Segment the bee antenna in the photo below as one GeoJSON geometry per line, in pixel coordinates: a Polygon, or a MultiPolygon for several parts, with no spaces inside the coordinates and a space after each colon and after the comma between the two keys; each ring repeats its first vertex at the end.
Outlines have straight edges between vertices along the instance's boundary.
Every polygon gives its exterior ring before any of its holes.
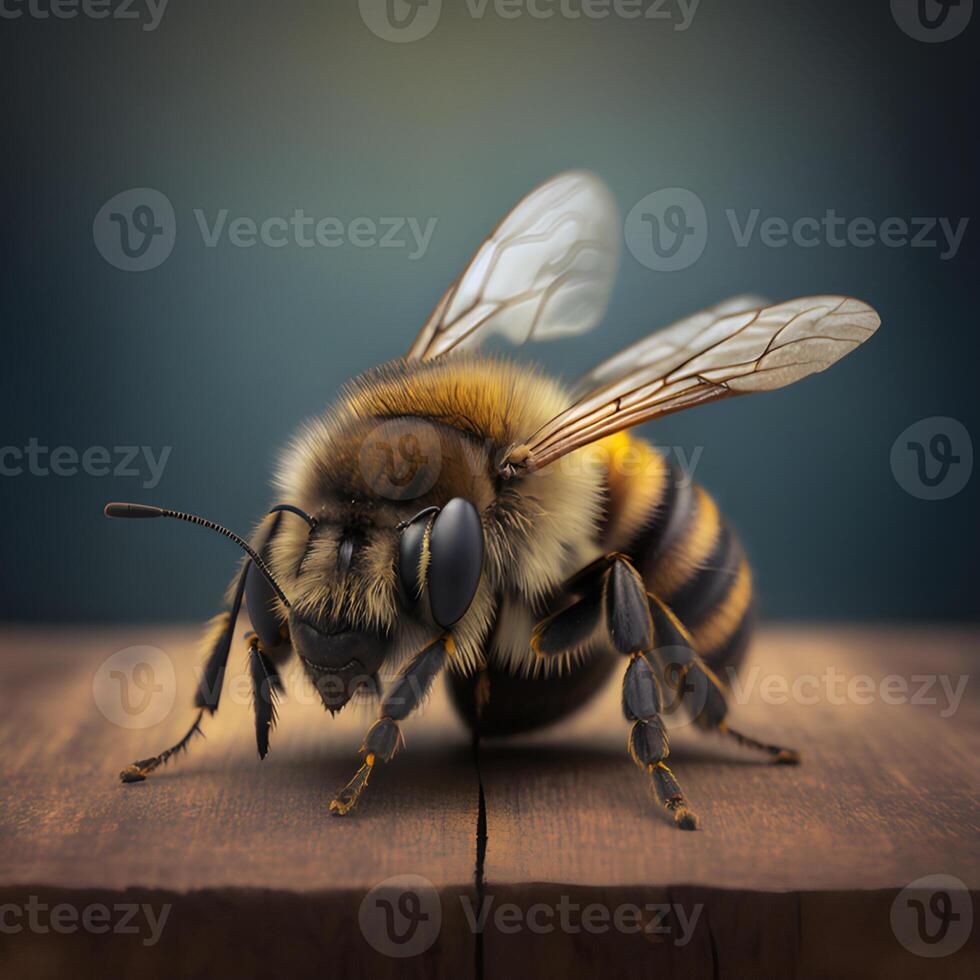
{"type": "MultiPolygon", "coordinates": [[[[105,505],[104,513],[107,518],[152,518],[167,517],[191,523],[216,531],[236,543],[251,559],[256,568],[261,572],[278,597],[287,609],[292,607],[268,566],[258,553],[241,537],[223,526],[202,517],[152,505],[113,502],[105,505]]],[[[283,505],[283,509],[295,510],[290,505],[283,505]]],[[[298,512],[309,521],[314,521],[303,513],[298,512]]]]}
{"type": "Polygon", "coordinates": [[[270,509],[269,513],[284,512],[292,513],[302,518],[309,525],[311,529],[316,529],[318,525],[317,520],[309,515],[299,507],[291,504],[282,504],[274,506],[270,509]]]}

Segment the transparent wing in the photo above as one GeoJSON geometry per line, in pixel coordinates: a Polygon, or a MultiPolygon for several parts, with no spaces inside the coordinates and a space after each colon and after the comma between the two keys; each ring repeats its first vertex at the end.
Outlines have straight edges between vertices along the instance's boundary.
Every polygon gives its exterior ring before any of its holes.
{"type": "Polygon", "coordinates": [[[780,388],[826,368],[868,339],[881,323],[871,306],[850,297],[817,296],[797,299],[777,305],[712,316],[710,311],[677,323],[630,350],[645,349],[644,360],[614,358],[619,374],[587,393],[522,444],[512,448],[504,462],[504,470],[535,470],[582,446],[629,427],[689,407],[732,396],[780,388]]]}
{"type": "Polygon", "coordinates": [[[552,178],[521,200],[483,243],[459,277],[447,290],[417,337],[407,357],[430,360],[458,347],[475,346],[492,333],[502,334],[515,344],[583,333],[593,328],[605,311],[614,280],[618,253],[619,223],[616,206],[605,184],[589,172],[571,171],[552,178]]]}
{"type": "Polygon", "coordinates": [[[759,309],[766,305],[766,300],[759,296],[746,294],[732,297],[673,323],[654,332],[616,354],[580,377],[572,386],[572,395],[578,397],[622,376],[630,369],[649,367],[652,372],[666,373],[679,352],[685,351],[693,341],[720,320],[729,315],[759,309]]]}

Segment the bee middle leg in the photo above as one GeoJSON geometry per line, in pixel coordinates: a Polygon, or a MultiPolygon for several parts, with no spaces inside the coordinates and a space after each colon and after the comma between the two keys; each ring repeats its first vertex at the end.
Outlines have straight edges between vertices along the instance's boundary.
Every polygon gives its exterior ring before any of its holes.
{"type": "Polygon", "coordinates": [[[622,698],[624,715],[632,724],[628,744],[629,752],[635,763],[648,774],[658,797],[679,828],[686,830],[698,829],[699,820],[665,761],[669,752],[669,739],[661,717],[663,699],[660,679],[652,661],[656,639],[654,623],[644,581],[626,557],[617,553],[604,557],[588,566],[567,582],[565,592],[581,597],[535,626],[531,641],[532,647],[539,656],[548,657],[569,654],[593,644],[601,632],[616,651],[630,658],[624,679],[622,698]]]}
{"type": "Polygon", "coordinates": [[[270,734],[276,723],[277,717],[278,698],[284,693],[284,685],[275,663],[264,650],[258,635],[254,632],[250,632],[245,636],[248,649],[257,750],[261,760],[268,754],[270,734]]]}
{"type": "Polygon", "coordinates": [[[345,815],[353,809],[366,788],[373,768],[379,762],[389,762],[403,743],[399,724],[422,703],[434,680],[445,664],[447,656],[454,651],[452,636],[446,634],[425,648],[411,660],[395,681],[382,701],[379,718],[366,733],[359,750],[363,761],[357,772],[330,803],[330,812],[338,816],[345,815]]]}

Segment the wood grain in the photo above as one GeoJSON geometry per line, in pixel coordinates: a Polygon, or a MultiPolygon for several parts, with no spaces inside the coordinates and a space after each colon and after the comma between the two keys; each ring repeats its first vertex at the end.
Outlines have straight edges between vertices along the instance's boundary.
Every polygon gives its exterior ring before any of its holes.
{"type": "Polygon", "coordinates": [[[408,746],[391,766],[376,773],[360,809],[344,820],[329,817],[327,803],[356,767],[356,747],[375,710],[364,706],[330,718],[292,673],[268,760],[257,761],[241,651],[217,713],[186,756],[140,785],[118,785],[119,768],[166,745],[186,727],[198,660],[192,631],[145,627],[64,630],[6,629],[0,635],[0,674],[3,795],[0,799],[0,903],[65,902],[77,908],[125,899],[173,906],[160,943],[148,949],[139,936],[0,932],[0,972],[8,977],[139,973],[147,977],[312,975],[379,976],[533,976],[545,973],[615,976],[974,976],[980,968],[976,931],[959,952],[937,961],[911,955],[894,936],[888,914],[899,890],[921,875],[952,873],[977,895],[980,884],[977,754],[980,749],[980,702],[970,676],[980,645],[977,632],[922,629],[772,629],[763,633],[741,678],[749,693],[733,707],[732,723],[753,734],[801,748],[805,763],[798,768],[768,766],[740,748],[683,727],[673,731],[671,765],[703,819],[700,833],[681,833],[664,818],[626,752],[617,678],[579,716],[538,734],[472,748],[441,687],[405,729],[408,746]],[[378,881],[400,874],[422,875],[438,895],[443,925],[433,946],[419,957],[396,960],[377,951],[358,923],[360,904],[378,881]],[[150,728],[123,728],[99,709],[93,690],[101,664],[116,651],[143,643],[159,648],[174,666],[173,710],[150,728]],[[611,911],[633,903],[643,910],[643,932],[529,927],[529,909],[558,909],[562,903],[611,911]],[[812,703],[766,704],[803,675],[815,678],[802,692],[812,703]],[[966,685],[955,712],[938,682],[925,691],[923,676],[966,685]],[[516,905],[517,930],[495,915],[507,903],[516,905]],[[649,934],[659,906],[668,906],[664,931],[649,934]],[[678,915],[698,915],[683,945],[678,915]],[[482,933],[468,923],[483,908],[489,912],[482,933]],[[828,667],[837,674],[837,689],[827,688],[828,667]],[[905,704],[915,694],[939,703],[905,704]]]}
{"type": "Polygon", "coordinates": [[[353,706],[331,718],[293,671],[286,671],[287,695],[266,761],[257,758],[243,651],[233,652],[219,712],[204,722],[205,738],[194,740],[188,753],[142,783],[121,786],[117,774],[128,762],[153,754],[179,737],[190,721],[198,658],[195,632],[143,628],[114,630],[5,634],[2,657],[6,708],[2,721],[5,797],[0,813],[4,882],[49,882],[71,887],[123,888],[133,885],[182,891],[193,888],[250,887],[302,890],[370,887],[381,879],[408,871],[429,876],[437,886],[469,883],[473,878],[478,791],[467,735],[444,698],[434,699],[404,726],[408,747],[395,764],[372,777],[365,806],[348,819],[329,817],[329,801],[358,768],[357,749],[378,708],[353,706]],[[119,649],[150,643],[165,653],[177,669],[174,708],[161,724],[135,729],[120,728],[101,713],[92,694],[98,664],[119,649]]]}
{"type": "Polygon", "coordinates": [[[970,675],[979,652],[976,634],[946,632],[939,641],[932,630],[835,630],[770,629],[758,640],[740,678],[748,697],[731,708],[731,725],[760,738],[802,750],[803,766],[770,766],[761,756],[688,726],[673,729],[670,765],[703,821],[699,834],[678,834],[651,799],[646,780],[626,757],[627,726],[619,708],[621,677],[613,678],[597,702],[572,720],[533,735],[483,746],[480,771],[488,805],[488,881],[670,885],[693,884],[760,890],[899,888],[920,875],[947,871],[980,888],[980,776],[980,699],[970,675]],[[937,682],[923,695],[939,704],[887,704],[882,696],[900,700],[899,682],[881,687],[888,675],[905,679],[909,701],[926,683],[912,678],[939,675],[966,686],[957,711],[942,718],[947,700],[937,682]],[[805,675],[816,680],[801,686],[805,704],[794,702],[790,686],[805,675]],[[861,704],[847,697],[847,686],[860,676],[871,679],[854,687],[861,704]],[[837,673],[836,689],[820,680],[830,668],[837,673]],[[781,685],[786,685],[785,704],[766,703],[780,698],[781,685]]]}
{"type": "Polygon", "coordinates": [[[666,936],[617,933],[502,931],[491,916],[483,941],[487,975],[508,975],[512,963],[524,964],[524,977],[564,967],[591,976],[715,976],[976,976],[980,963],[977,929],[963,948],[941,961],[915,957],[898,942],[890,926],[890,910],[900,889],[923,875],[953,874],[971,890],[975,907],[980,876],[977,754],[980,749],[980,702],[971,675],[979,650],[975,631],[837,629],[769,629],[758,639],[741,678],[745,693],[732,708],[731,723],[750,734],[803,750],[801,767],[772,766],[727,741],[683,726],[673,729],[671,766],[703,820],[699,833],[680,833],[664,818],[641,773],[626,757],[626,725],[620,713],[618,677],[580,717],[533,735],[480,747],[480,771],[487,807],[486,896],[496,904],[557,906],[563,897],[581,907],[680,905],[689,918],[700,908],[699,922],[684,945],[676,918],[666,936]],[[936,675],[964,692],[954,713],[936,675]],[[818,679],[802,687],[803,704],[792,698],[792,683],[805,676],[818,679]]]}

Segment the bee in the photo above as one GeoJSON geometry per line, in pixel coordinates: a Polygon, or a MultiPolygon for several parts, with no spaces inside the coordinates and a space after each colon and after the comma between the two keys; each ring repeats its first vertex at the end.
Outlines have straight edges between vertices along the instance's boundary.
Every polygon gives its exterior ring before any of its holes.
{"type": "Polygon", "coordinates": [[[452,702],[477,736],[509,735],[547,725],[580,708],[620,664],[628,751],[677,827],[694,830],[700,822],[667,763],[669,744],[664,715],[667,698],[685,703],[695,723],[784,764],[800,761],[796,751],[756,740],[731,728],[723,673],[737,668],[745,654],[754,619],[753,579],[742,545],[710,496],[629,429],[662,416],[717,400],[782,387],[828,367],[872,336],[881,321],[870,305],[845,296],[814,296],[771,305],[739,296],[661,329],[597,366],[569,389],[527,364],[479,352],[480,343],[496,333],[517,344],[585,333],[599,321],[608,303],[617,263],[620,223],[608,188],[590,172],[566,172],[532,190],[497,226],[439,301],[406,355],[351,380],[332,407],[305,425],[284,453],[275,482],[281,496],[247,541],[204,517],[144,504],[108,504],[107,517],[180,519],[220,532],[246,552],[223,611],[209,626],[193,724],[178,744],[122,770],[123,782],[139,781],[183,750],[218,704],[237,619],[244,604],[252,624],[245,641],[253,684],[258,755],[265,758],[283,684],[279,669],[295,654],[328,711],[339,711],[360,690],[380,697],[380,713],[362,740],[359,769],[329,805],[335,815],[347,814],[363,795],[374,767],[392,761],[402,745],[400,725],[424,699],[438,674],[447,672],[452,702]],[[383,694],[378,690],[381,673],[393,678],[383,694]]]}

